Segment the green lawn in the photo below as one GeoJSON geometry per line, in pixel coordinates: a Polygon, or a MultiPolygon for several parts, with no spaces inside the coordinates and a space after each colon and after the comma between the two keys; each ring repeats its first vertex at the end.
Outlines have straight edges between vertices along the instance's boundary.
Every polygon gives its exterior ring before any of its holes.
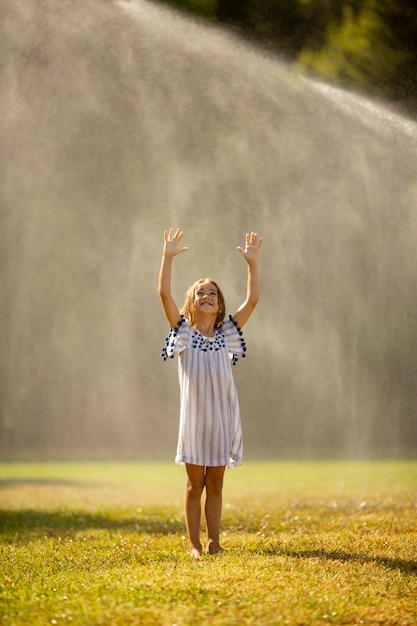
{"type": "Polygon", "coordinates": [[[240,468],[226,472],[222,540],[226,552],[193,562],[188,555],[182,508],[184,469],[169,463],[85,463],[0,464],[0,625],[154,625],[162,626],[207,624],[211,626],[332,624],[417,625],[417,461],[331,462],[297,462],[246,463],[240,468]]]}

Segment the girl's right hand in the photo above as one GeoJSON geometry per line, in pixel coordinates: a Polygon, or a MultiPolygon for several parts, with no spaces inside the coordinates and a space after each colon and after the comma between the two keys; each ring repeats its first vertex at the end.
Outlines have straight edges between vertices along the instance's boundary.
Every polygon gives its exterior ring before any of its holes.
{"type": "Polygon", "coordinates": [[[188,247],[182,247],[181,242],[184,232],[179,228],[176,229],[172,228],[168,231],[164,231],[164,252],[163,250],[165,256],[173,257],[184,252],[188,250],[188,247]]]}

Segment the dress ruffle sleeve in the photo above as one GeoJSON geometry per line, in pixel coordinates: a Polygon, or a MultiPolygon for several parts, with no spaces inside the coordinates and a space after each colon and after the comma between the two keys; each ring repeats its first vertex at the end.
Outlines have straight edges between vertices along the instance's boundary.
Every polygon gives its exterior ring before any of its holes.
{"type": "Polygon", "coordinates": [[[243,358],[246,357],[246,345],[242,331],[240,328],[230,315],[228,320],[224,322],[222,329],[225,339],[227,348],[233,365],[237,363],[239,356],[243,358]]]}
{"type": "Polygon", "coordinates": [[[183,352],[186,348],[188,344],[191,332],[191,327],[189,323],[182,314],[181,318],[178,322],[178,324],[175,328],[171,328],[169,333],[165,339],[165,344],[162,349],[161,356],[165,362],[168,358],[174,358],[175,354],[183,352]]]}

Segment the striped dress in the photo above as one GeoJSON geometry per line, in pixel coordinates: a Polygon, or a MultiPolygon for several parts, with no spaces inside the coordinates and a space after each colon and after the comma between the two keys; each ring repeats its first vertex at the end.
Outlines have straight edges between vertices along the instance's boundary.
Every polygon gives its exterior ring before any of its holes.
{"type": "Polygon", "coordinates": [[[182,316],[177,328],[171,329],[162,352],[163,359],[172,358],[178,353],[178,367],[180,391],[180,419],[176,463],[183,465],[187,463],[203,466],[221,466],[234,467],[241,464],[243,444],[238,398],[231,365],[235,365],[239,356],[245,357],[246,346],[240,329],[230,316],[216,332],[214,338],[205,337],[182,316]]]}

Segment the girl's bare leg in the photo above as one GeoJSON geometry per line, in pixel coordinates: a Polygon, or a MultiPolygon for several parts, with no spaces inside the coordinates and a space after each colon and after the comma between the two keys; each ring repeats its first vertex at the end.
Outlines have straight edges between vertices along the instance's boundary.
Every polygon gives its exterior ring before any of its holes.
{"type": "Polygon", "coordinates": [[[219,539],[222,508],[222,495],[225,466],[218,467],[207,467],[205,478],[206,494],[205,513],[207,529],[206,550],[209,554],[215,554],[222,550],[219,539]]]}
{"type": "Polygon", "coordinates": [[[186,483],[184,501],[185,519],[190,545],[190,552],[193,557],[200,558],[202,554],[202,547],[200,539],[201,507],[201,498],[205,483],[205,468],[201,466],[186,464],[186,483]]]}

